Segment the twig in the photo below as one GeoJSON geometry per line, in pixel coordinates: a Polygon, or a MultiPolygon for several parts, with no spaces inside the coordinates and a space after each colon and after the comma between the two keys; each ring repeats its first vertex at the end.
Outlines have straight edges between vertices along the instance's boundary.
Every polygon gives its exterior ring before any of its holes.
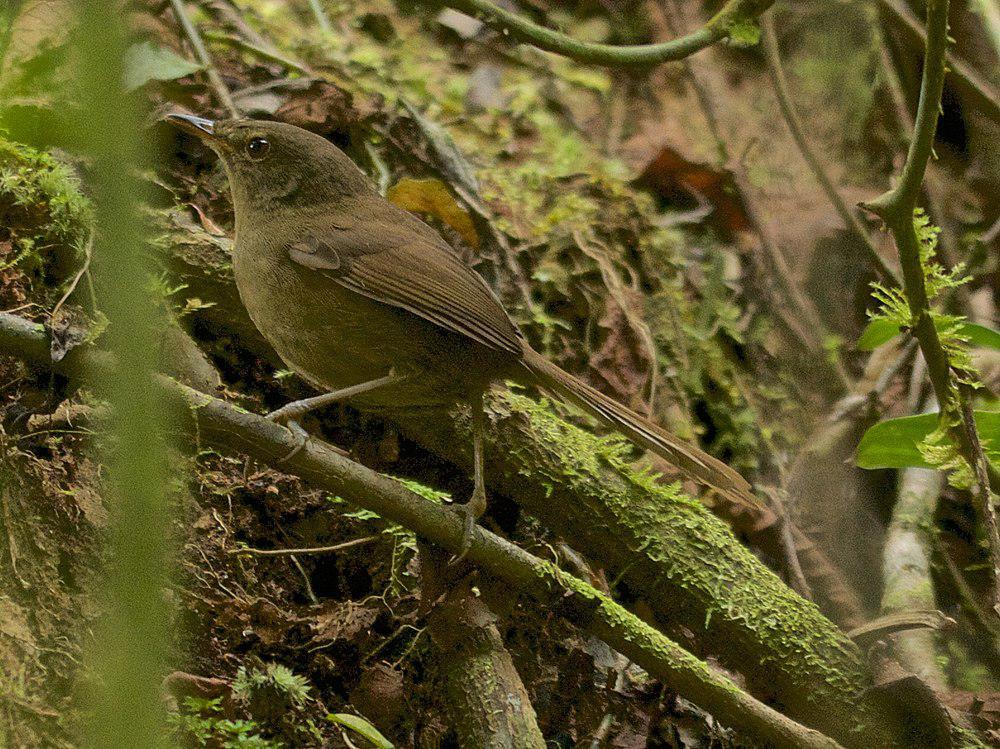
{"type": "MultiPolygon", "coordinates": [[[[835,749],[841,745],[817,731],[802,726],[741,690],[737,685],[593,587],[481,527],[475,527],[466,558],[488,574],[537,599],[544,606],[601,639],[651,674],[731,727],[776,748],[835,749]]],[[[285,458],[299,440],[280,425],[192,389],[164,376],[156,377],[157,386],[181,425],[199,436],[202,443],[226,450],[238,450],[282,471],[297,476],[410,529],[436,545],[455,553],[462,549],[463,519],[457,511],[428,501],[397,482],[348,459],[319,439],[312,439],[293,458],[285,458]]],[[[100,375],[105,382],[113,364],[106,355],[78,346],[56,365],[51,363],[49,338],[43,326],[12,315],[0,314],[0,350],[44,366],[54,366],[65,373],[100,375]]]]}
{"type": "Polygon", "coordinates": [[[931,532],[931,539],[936,551],[943,561],[961,604],[989,637],[994,653],[994,658],[1000,658],[1000,624],[979,603],[975,594],[958,565],[950,555],[946,546],[937,532],[931,532]]]}
{"type": "Polygon", "coordinates": [[[884,281],[896,286],[900,283],[899,277],[882,256],[866,228],[853,210],[849,209],[823,165],[808,142],[800,117],[790,94],[780,58],[777,36],[775,32],[773,18],[767,15],[761,19],[763,34],[763,48],[768,70],[781,111],[791,134],[804,159],[832,205],[844,222],[864,244],[873,265],[884,281]]]}
{"type": "Polygon", "coordinates": [[[319,605],[319,600],[314,591],[308,575],[296,556],[293,554],[289,556],[290,560],[299,572],[304,582],[305,591],[310,601],[313,605],[319,605]]]}
{"type": "Polygon", "coordinates": [[[315,71],[306,65],[283,55],[279,51],[267,48],[232,35],[208,30],[204,35],[206,39],[232,47],[248,53],[265,60],[276,63],[307,76],[315,76],[315,71]]]}
{"type": "Polygon", "coordinates": [[[945,54],[947,46],[948,0],[928,0],[927,39],[919,101],[913,136],[900,179],[897,186],[863,206],[884,220],[894,237],[898,249],[913,330],[921,348],[942,414],[955,414],[961,421],[961,427],[950,431],[974,474],[972,492],[977,512],[986,529],[993,569],[993,603],[995,611],[1000,612],[1000,526],[993,503],[989,463],[981,448],[968,395],[952,376],[951,364],[942,344],[931,312],[920,254],[920,244],[914,224],[914,213],[927,165],[932,153],[945,77],[945,54]]]}
{"type": "Polygon", "coordinates": [[[94,238],[93,231],[91,231],[84,245],[84,261],[80,268],[71,280],[66,290],[53,308],[49,316],[50,320],[54,322],[58,312],[66,301],[76,289],[81,278],[86,274],[90,267],[92,258],[92,251],[94,238]]]}
{"type": "Polygon", "coordinates": [[[314,555],[336,553],[348,549],[367,544],[377,540],[379,536],[370,536],[329,546],[317,547],[292,548],[274,549],[238,548],[227,550],[230,555],[272,556],[276,557],[292,555],[314,555]]]}
{"type": "MultiPolygon", "coordinates": [[[[985,114],[994,120],[1000,122],[1000,97],[984,79],[964,62],[945,51],[946,69],[967,92],[973,95],[985,114]]],[[[927,32],[909,7],[900,0],[879,0],[879,5],[891,16],[915,39],[926,45],[928,36],[927,32]]]]}
{"type": "Polygon", "coordinates": [[[795,527],[786,509],[785,500],[787,493],[784,489],[766,489],[766,493],[771,501],[771,505],[779,519],[782,545],[787,568],[793,589],[803,597],[810,601],[814,600],[811,589],[802,568],[795,540],[795,527]]]}
{"type": "Polygon", "coordinates": [[[226,109],[230,116],[235,118],[241,116],[226,85],[215,67],[211,58],[197,29],[188,16],[183,4],[183,0],[170,0],[171,6],[197,58],[204,68],[210,83],[221,105],[226,109]]]}
{"type": "Polygon", "coordinates": [[[309,0],[310,9],[324,34],[332,34],[333,30],[332,25],[328,16],[322,6],[320,0],[309,0]]]}
{"type": "Polygon", "coordinates": [[[956,625],[956,621],[937,609],[927,609],[923,610],[907,610],[887,614],[849,631],[848,636],[863,647],[887,635],[914,630],[939,630],[956,625]]]}
{"type": "Polygon", "coordinates": [[[772,5],[775,0],[729,0],[718,13],[697,30],[679,38],[665,42],[643,45],[616,45],[584,42],[537,24],[515,13],[497,6],[486,0],[445,0],[445,5],[472,15],[503,34],[541,49],[565,56],[577,62],[619,67],[643,67],[683,59],[729,36],[734,26],[742,23],[751,22],[772,5]]]}

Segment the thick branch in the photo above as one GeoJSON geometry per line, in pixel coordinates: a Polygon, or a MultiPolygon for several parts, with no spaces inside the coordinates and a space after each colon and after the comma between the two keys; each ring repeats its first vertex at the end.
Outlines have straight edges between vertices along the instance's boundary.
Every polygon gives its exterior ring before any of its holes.
{"type": "Polygon", "coordinates": [[[717,14],[696,31],[671,41],[644,45],[613,45],[579,41],[562,33],[539,25],[517,14],[497,6],[486,0],[444,0],[445,5],[472,15],[506,35],[544,50],[565,56],[577,62],[604,65],[612,67],[633,67],[650,66],[687,57],[727,37],[736,24],[753,20],[770,7],[774,0],[729,0],[717,14]]]}
{"type": "MultiPolygon", "coordinates": [[[[476,528],[466,558],[489,574],[504,581],[597,636],[681,694],[712,713],[719,720],[771,746],[835,749],[837,742],[802,726],[755,699],[665,636],[587,584],[482,528],[476,528]]],[[[193,438],[201,444],[245,453],[278,469],[297,476],[410,529],[440,547],[457,553],[461,548],[464,523],[457,512],[428,501],[396,482],[348,459],[320,440],[312,440],[292,458],[282,461],[299,442],[286,428],[161,376],[157,379],[163,394],[193,438]]],[[[51,366],[49,338],[43,326],[0,312],[0,350],[43,366],[51,366]]],[[[108,372],[108,359],[77,348],[56,367],[67,374],[108,372]]]]}
{"type": "Polygon", "coordinates": [[[172,9],[200,63],[204,68],[212,88],[221,105],[226,109],[230,117],[239,117],[240,114],[226,85],[213,62],[196,27],[189,17],[183,5],[183,0],[170,0],[172,9]]]}
{"type": "Polygon", "coordinates": [[[420,544],[421,596],[424,606],[430,608],[426,626],[437,651],[436,665],[445,683],[446,707],[452,727],[461,745],[486,749],[545,749],[546,745],[528,694],[501,637],[496,617],[462,568],[448,567],[448,553],[428,544],[420,544]]]}

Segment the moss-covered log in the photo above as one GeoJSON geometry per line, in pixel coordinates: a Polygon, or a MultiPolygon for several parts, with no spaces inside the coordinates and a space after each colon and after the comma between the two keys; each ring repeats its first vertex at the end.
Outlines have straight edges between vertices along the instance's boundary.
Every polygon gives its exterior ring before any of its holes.
{"type": "MultiPolygon", "coordinates": [[[[752,692],[777,704],[781,710],[847,744],[869,747],[894,744],[899,738],[886,723],[879,707],[865,696],[871,676],[859,649],[811,603],[803,600],[735,539],[728,527],[700,503],[630,468],[627,449],[620,441],[598,438],[555,417],[545,405],[509,391],[496,391],[491,399],[487,460],[487,486],[511,498],[645,599],[662,621],[691,628],[705,648],[745,675],[752,692]]],[[[461,415],[449,419],[422,414],[402,414],[397,419],[408,435],[443,457],[462,466],[470,466],[468,420],[461,415]]]]}

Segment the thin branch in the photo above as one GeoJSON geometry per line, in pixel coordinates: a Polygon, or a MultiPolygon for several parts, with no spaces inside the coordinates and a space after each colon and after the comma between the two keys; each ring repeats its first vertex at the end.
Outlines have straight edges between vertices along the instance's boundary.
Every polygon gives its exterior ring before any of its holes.
{"type": "Polygon", "coordinates": [[[914,213],[929,159],[932,153],[945,77],[945,53],[947,48],[948,0],[928,0],[927,39],[919,100],[913,135],[900,179],[896,186],[864,206],[883,219],[893,235],[898,249],[913,329],[924,357],[930,379],[943,414],[957,415],[961,420],[961,427],[950,431],[974,474],[972,491],[977,511],[986,530],[993,568],[993,601],[995,610],[1000,611],[1000,527],[992,500],[989,463],[980,446],[968,393],[954,380],[949,359],[943,347],[932,314],[926,288],[919,241],[914,224],[914,213]]]}
{"type": "Polygon", "coordinates": [[[276,63],[307,76],[315,76],[315,71],[307,65],[287,57],[277,50],[268,48],[238,37],[224,33],[212,31],[205,31],[204,38],[246,52],[264,60],[276,63]]]}
{"type": "Polygon", "coordinates": [[[537,24],[515,13],[497,6],[486,0],[444,0],[445,5],[472,15],[505,35],[544,50],[565,56],[577,62],[617,67],[634,67],[651,66],[666,62],[681,60],[729,36],[734,26],[753,20],[770,7],[775,0],[729,0],[718,13],[697,30],[679,38],[665,42],[642,45],[615,45],[585,42],[537,24]]]}
{"type": "Polygon", "coordinates": [[[322,30],[325,34],[333,34],[333,29],[329,17],[323,8],[320,0],[308,0],[311,12],[322,30]]]}
{"type": "Polygon", "coordinates": [[[335,553],[348,549],[368,544],[377,540],[380,536],[370,536],[359,539],[355,539],[338,544],[327,546],[315,547],[269,549],[261,549],[244,547],[227,550],[229,554],[236,555],[269,556],[275,557],[295,555],[315,555],[335,553]]]}
{"type": "Polygon", "coordinates": [[[769,73],[780,109],[792,136],[804,159],[832,205],[845,223],[865,245],[870,259],[876,270],[884,281],[896,286],[900,284],[899,277],[882,256],[867,230],[854,211],[849,208],[806,138],[804,128],[790,93],[781,62],[777,38],[772,17],[768,16],[761,19],[763,34],[763,48],[769,73]]]}
{"type": "MultiPolygon", "coordinates": [[[[723,722],[771,747],[805,749],[837,749],[841,744],[816,731],[802,726],[741,690],[736,684],[593,587],[481,527],[475,527],[466,559],[491,575],[539,601],[545,607],[601,639],[667,685],[723,722]]],[[[237,450],[288,474],[299,477],[414,531],[421,537],[455,554],[462,549],[463,521],[460,513],[422,498],[397,481],[357,464],[326,443],[313,438],[291,459],[284,459],[299,442],[286,428],[162,376],[155,377],[160,391],[183,427],[203,444],[227,451],[237,450]]],[[[99,374],[104,381],[114,366],[107,355],[79,346],[56,365],[51,363],[49,336],[43,326],[13,315],[0,313],[0,350],[42,366],[54,367],[68,374],[99,374]]]]}
{"type": "MultiPolygon", "coordinates": [[[[692,60],[686,59],[681,61],[706,120],[710,132],[716,143],[720,166],[730,173],[759,241],[759,249],[752,256],[781,288],[785,298],[775,303],[775,313],[788,330],[814,358],[818,367],[823,367],[830,378],[848,392],[853,391],[853,382],[839,354],[830,359],[824,347],[825,329],[815,304],[799,287],[785,255],[769,227],[763,210],[755,196],[746,168],[741,159],[734,159],[730,155],[721,131],[716,104],[708,86],[704,83],[692,60]]],[[[669,28],[676,28],[675,13],[663,5],[663,16],[669,28]]]]}
{"type": "MultiPolygon", "coordinates": [[[[985,115],[1000,123],[1000,97],[980,75],[964,62],[945,51],[947,72],[956,79],[956,83],[974,97],[985,115]]],[[[900,0],[879,0],[879,5],[892,17],[916,40],[927,45],[927,33],[920,21],[910,8],[900,0]]]]}
{"type": "Polygon", "coordinates": [[[183,4],[183,0],[170,0],[173,11],[199,61],[205,69],[206,74],[220,104],[226,109],[230,116],[235,118],[241,116],[226,85],[215,67],[211,58],[197,29],[188,16],[183,4]]]}

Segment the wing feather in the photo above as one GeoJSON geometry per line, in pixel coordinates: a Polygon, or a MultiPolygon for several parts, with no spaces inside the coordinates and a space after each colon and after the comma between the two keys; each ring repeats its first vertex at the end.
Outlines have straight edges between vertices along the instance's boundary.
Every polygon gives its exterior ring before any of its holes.
{"type": "MultiPolygon", "coordinates": [[[[320,273],[353,292],[408,311],[452,332],[463,335],[487,347],[520,355],[522,351],[521,334],[483,278],[465,264],[439,235],[413,215],[400,210],[395,222],[378,221],[366,221],[341,215],[309,221],[289,248],[289,257],[298,264],[320,273]]],[[[367,215],[363,210],[354,214],[367,215]]]]}

